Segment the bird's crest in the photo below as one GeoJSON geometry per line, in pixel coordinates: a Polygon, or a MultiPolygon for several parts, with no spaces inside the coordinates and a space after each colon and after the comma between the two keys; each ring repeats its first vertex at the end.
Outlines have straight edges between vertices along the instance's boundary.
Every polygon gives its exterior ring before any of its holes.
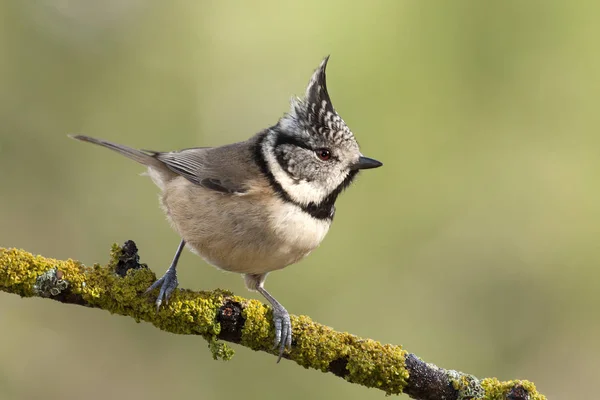
{"type": "Polygon", "coordinates": [[[335,138],[337,137],[341,140],[353,139],[353,134],[343,120],[337,113],[334,108],[327,90],[326,77],[326,68],[329,58],[327,55],[313,74],[308,84],[304,98],[292,98],[290,112],[279,121],[281,125],[291,130],[298,128],[310,134],[319,135],[324,135],[330,138],[335,138]]]}

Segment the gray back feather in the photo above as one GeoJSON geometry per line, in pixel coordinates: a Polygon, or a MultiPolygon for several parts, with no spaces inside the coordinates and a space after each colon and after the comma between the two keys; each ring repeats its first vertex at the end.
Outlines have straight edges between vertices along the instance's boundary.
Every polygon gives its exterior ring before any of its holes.
{"type": "Polygon", "coordinates": [[[248,142],[243,142],[214,148],[195,148],[172,152],[154,153],[153,157],[162,162],[170,170],[196,184],[212,190],[228,193],[242,194],[248,190],[247,184],[249,180],[257,178],[260,174],[257,167],[252,158],[252,145],[248,142]]]}

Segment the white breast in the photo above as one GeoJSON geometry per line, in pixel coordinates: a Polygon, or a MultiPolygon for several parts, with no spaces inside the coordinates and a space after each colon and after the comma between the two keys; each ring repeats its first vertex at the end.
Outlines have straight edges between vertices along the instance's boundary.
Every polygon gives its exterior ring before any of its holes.
{"type": "Polygon", "coordinates": [[[303,211],[299,207],[274,196],[229,196],[191,184],[185,178],[179,178],[170,182],[162,198],[163,207],[174,227],[186,241],[189,247],[211,264],[228,271],[242,273],[261,274],[283,268],[298,261],[307,255],[319,245],[329,229],[330,221],[316,219],[303,211]]]}
{"type": "Polygon", "coordinates": [[[299,261],[305,257],[319,245],[325,237],[330,225],[329,221],[315,219],[296,206],[278,199],[268,206],[263,205],[262,210],[263,218],[259,221],[253,218],[254,229],[250,229],[242,223],[233,228],[228,227],[227,223],[215,228],[220,233],[209,238],[205,241],[194,246],[196,250],[205,260],[219,268],[232,272],[256,274],[262,274],[284,268],[299,261]]]}
{"type": "Polygon", "coordinates": [[[289,251],[293,259],[296,255],[298,260],[305,256],[317,247],[321,243],[328,231],[331,223],[329,220],[316,219],[300,209],[298,206],[282,201],[274,207],[272,217],[270,222],[272,231],[279,239],[280,243],[285,250],[289,251]]]}

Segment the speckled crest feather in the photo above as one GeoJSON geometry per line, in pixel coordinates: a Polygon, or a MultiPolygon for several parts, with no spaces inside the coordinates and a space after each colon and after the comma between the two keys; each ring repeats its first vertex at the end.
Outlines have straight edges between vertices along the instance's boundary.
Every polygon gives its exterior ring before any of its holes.
{"type": "Polygon", "coordinates": [[[355,140],[353,134],[342,118],[338,114],[334,108],[327,90],[326,77],[326,67],[329,59],[328,55],[314,72],[308,85],[303,99],[296,98],[292,99],[290,112],[279,122],[285,126],[295,125],[310,134],[315,135],[323,135],[326,139],[336,141],[355,140]]]}

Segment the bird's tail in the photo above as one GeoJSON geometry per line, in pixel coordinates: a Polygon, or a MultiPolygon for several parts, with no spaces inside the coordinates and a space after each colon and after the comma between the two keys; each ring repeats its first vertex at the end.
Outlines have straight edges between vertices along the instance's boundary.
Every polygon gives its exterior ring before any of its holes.
{"type": "Polygon", "coordinates": [[[67,135],[74,139],[99,145],[108,148],[117,152],[144,165],[158,167],[163,166],[162,162],[158,160],[150,153],[148,153],[122,145],[107,141],[83,135],[67,135]]]}

